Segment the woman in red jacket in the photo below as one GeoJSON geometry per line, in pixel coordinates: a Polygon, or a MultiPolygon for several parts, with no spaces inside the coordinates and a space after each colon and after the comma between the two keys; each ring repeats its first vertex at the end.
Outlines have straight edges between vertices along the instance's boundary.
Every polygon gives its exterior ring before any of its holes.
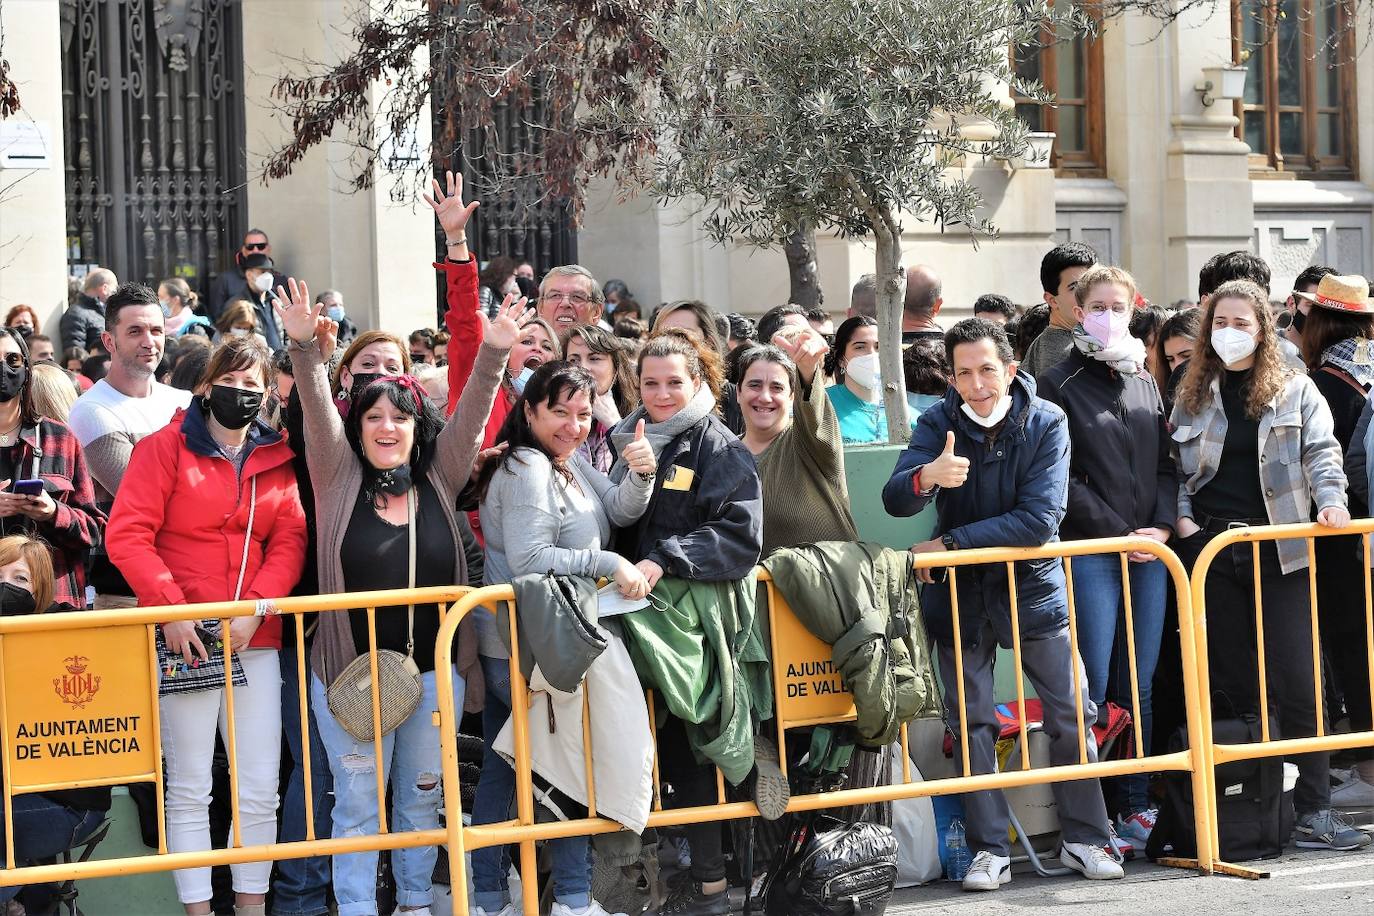
{"type": "MultiPolygon", "coordinates": [[[[234,658],[234,723],[240,749],[250,740],[253,751],[230,762],[238,776],[241,842],[249,846],[275,842],[281,719],[281,682],[277,654],[281,639],[281,620],[269,615],[272,599],[288,595],[301,574],[305,556],[305,521],[286,439],[256,419],[270,379],[270,352],[251,336],[227,340],[211,357],[191,406],[136,446],[112,510],[107,539],[108,553],[144,607],[242,599],[259,601],[260,616],[233,618],[227,632],[234,658]]],[[[166,811],[169,849],[174,852],[210,850],[208,810],[216,729],[227,730],[218,620],[163,623],[159,648],[161,736],[166,765],[166,811]]],[[[237,916],[263,915],[271,861],[232,866],[237,916]]],[[[174,872],[178,895],[189,916],[210,914],[211,883],[209,867],[174,872]]]]}

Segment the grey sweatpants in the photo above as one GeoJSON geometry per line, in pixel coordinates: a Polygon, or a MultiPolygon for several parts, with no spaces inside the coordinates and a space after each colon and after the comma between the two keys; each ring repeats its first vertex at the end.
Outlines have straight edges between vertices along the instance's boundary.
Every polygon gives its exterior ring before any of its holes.
{"type": "MultiPolygon", "coordinates": [[[[1023,667],[1042,702],[1045,734],[1049,738],[1051,765],[1068,765],[1080,762],[1073,692],[1070,641],[1067,628],[1049,636],[1021,641],[1023,667]]],[[[993,667],[998,644],[990,624],[985,623],[977,633],[965,634],[963,660],[971,775],[997,772],[995,745],[999,732],[995,709],[993,667]]],[[[1099,780],[1093,779],[1052,783],[1063,841],[1108,845],[1108,819],[1099,780]]],[[[1008,808],[1000,789],[963,794],[967,842],[972,852],[987,851],[1000,856],[1009,855],[1008,808]]],[[[960,761],[958,696],[953,645],[935,641],[944,699],[950,727],[955,734],[955,760],[960,761]]],[[[1090,724],[1096,721],[1096,712],[1080,669],[1079,685],[1085,719],[1090,724]]],[[[1088,730],[1087,747],[1089,762],[1097,761],[1094,737],[1088,730]]]]}

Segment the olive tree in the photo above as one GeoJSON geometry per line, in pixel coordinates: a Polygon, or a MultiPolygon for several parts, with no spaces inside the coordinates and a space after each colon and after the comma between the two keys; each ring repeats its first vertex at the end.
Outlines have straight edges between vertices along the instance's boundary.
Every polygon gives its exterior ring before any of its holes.
{"type": "Polygon", "coordinates": [[[651,190],[661,200],[704,210],[706,230],[713,239],[776,247],[807,225],[831,229],[844,236],[873,236],[884,400],[892,442],[904,441],[910,432],[901,365],[900,330],[905,287],[901,245],[904,218],[961,228],[975,238],[997,231],[980,211],[981,198],[966,169],[977,162],[1026,156],[1029,131],[1010,106],[1009,85],[1033,99],[1049,101],[1042,87],[1017,80],[1010,67],[1009,48],[1050,34],[1090,30],[1092,21],[1075,3],[1010,0],[695,0],[656,18],[651,32],[663,49],[662,91],[653,110],[659,139],[651,190]]]}

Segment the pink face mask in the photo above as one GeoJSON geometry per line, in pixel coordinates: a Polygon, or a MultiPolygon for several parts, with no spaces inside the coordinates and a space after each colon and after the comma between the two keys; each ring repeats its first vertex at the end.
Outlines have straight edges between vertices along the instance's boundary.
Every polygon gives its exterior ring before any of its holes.
{"type": "Polygon", "coordinates": [[[1107,348],[1123,340],[1129,334],[1130,311],[1118,312],[1110,310],[1086,314],[1082,323],[1085,332],[1107,348]]]}

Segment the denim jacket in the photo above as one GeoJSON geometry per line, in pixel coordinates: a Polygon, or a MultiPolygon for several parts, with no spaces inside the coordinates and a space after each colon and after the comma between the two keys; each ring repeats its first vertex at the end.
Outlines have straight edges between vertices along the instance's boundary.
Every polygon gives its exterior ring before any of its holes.
{"type": "MultiPolygon", "coordinates": [[[[1347,506],[1345,475],[1341,450],[1333,431],[1333,419],[1329,407],[1310,378],[1301,374],[1290,377],[1279,394],[1266,406],[1259,419],[1260,473],[1268,519],[1272,525],[1310,523],[1312,502],[1320,509],[1347,506]]],[[[1219,379],[1212,379],[1211,401],[1199,415],[1190,414],[1181,400],[1176,403],[1171,418],[1179,472],[1178,516],[1193,518],[1192,497],[1217,474],[1228,425],[1221,399],[1219,379]]],[[[1276,544],[1282,572],[1286,574],[1308,567],[1307,549],[1303,540],[1282,540],[1276,544]]]]}

